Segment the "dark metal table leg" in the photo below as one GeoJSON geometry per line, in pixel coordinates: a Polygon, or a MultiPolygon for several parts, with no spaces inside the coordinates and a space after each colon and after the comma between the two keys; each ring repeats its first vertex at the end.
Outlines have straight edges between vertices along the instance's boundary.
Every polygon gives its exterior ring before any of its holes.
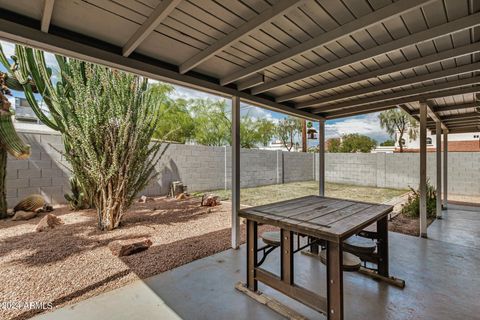
{"type": "Polygon", "coordinates": [[[343,320],[343,274],[341,269],[343,262],[343,256],[342,249],[340,244],[328,241],[327,244],[327,320],[343,320]]]}
{"type": "Polygon", "coordinates": [[[252,220],[247,220],[247,288],[253,291],[257,291],[258,285],[257,281],[255,278],[255,269],[257,265],[257,222],[252,220]]]}
{"type": "Polygon", "coordinates": [[[378,273],[385,277],[389,277],[389,269],[388,234],[388,217],[386,216],[377,222],[378,244],[379,263],[378,261],[378,273]]]}

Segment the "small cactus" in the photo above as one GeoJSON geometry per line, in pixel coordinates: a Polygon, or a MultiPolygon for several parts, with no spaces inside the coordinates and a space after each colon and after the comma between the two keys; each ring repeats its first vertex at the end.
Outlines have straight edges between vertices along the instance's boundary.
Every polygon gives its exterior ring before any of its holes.
{"type": "Polygon", "coordinates": [[[45,208],[43,209],[49,208],[51,207],[40,194],[33,194],[21,200],[13,209],[14,212],[21,211],[35,211],[40,208],[45,208]]]}

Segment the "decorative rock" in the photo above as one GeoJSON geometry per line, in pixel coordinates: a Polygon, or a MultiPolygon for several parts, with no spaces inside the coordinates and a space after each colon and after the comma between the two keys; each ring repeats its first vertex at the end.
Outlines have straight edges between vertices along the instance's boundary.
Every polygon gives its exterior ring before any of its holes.
{"type": "Polygon", "coordinates": [[[211,194],[207,195],[208,194],[204,194],[202,197],[201,206],[216,206],[220,204],[219,197],[211,194]]]}
{"type": "Polygon", "coordinates": [[[110,250],[114,255],[119,257],[126,256],[140,252],[148,249],[152,244],[151,240],[146,238],[141,239],[117,240],[109,243],[108,246],[110,250]]]}
{"type": "Polygon", "coordinates": [[[36,212],[31,211],[29,212],[23,211],[19,210],[21,211],[16,211],[15,215],[13,216],[12,221],[28,220],[33,218],[37,216],[38,213],[36,212]]]}
{"type": "Polygon", "coordinates": [[[57,226],[64,224],[64,222],[59,218],[53,214],[48,214],[42,218],[38,224],[37,223],[36,230],[37,232],[41,232],[46,230],[55,228],[57,226]]]}
{"type": "Polygon", "coordinates": [[[189,195],[186,193],[181,193],[175,197],[177,201],[178,200],[184,200],[189,198],[189,195]]]}
{"type": "Polygon", "coordinates": [[[155,200],[151,197],[148,197],[144,195],[142,195],[139,200],[138,202],[143,203],[151,202],[155,200]]]}

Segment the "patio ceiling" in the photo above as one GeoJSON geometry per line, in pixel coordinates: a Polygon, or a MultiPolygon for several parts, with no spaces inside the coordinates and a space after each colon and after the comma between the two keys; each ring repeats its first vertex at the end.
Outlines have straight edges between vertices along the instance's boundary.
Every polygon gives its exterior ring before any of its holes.
{"type": "MultiPolygon", "coordinates": [[[[107,65],[146,76],[228,96],[236,96],[253,104],[312,119],[331,119],[389,109],[399,106],[414,116],[418,117],[419,101],[427,101],[430,119],[442,122],[442,127],[452,133],[480,131],[480,9],[480,1],[476,0],[298,0],[123,0],[50,0],[41,1],[21,0],[0,0],[0,38],[107,65]]],[[[435,122],[428,122],[428,128],[435,129],[435,122]]]]}

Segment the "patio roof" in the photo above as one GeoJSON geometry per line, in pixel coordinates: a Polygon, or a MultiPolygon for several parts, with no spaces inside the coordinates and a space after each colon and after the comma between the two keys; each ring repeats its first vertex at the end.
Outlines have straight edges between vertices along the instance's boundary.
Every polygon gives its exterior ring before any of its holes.
{"type": "MultiPolygon", "coordinates": [[[[480,85],[480,2],[472,0],[326,0],[231,0],[227,1],[205,0],[127,0],[123,1],[105,0],[49,0],[41,1],[19,0],[14,1],[0,0],[0,38],[91,61],[154,78],[228,96],[237,96],[244,101],[290,114],[317,120],[332,119],[400,107],[417,117],[420,102],[427,102],[431,120],[442,122],[442,128],[450,133],[480,131],[480,85]]],[[[427,128],[434,129],[436,124],[430,121],[427,128]]]]}

